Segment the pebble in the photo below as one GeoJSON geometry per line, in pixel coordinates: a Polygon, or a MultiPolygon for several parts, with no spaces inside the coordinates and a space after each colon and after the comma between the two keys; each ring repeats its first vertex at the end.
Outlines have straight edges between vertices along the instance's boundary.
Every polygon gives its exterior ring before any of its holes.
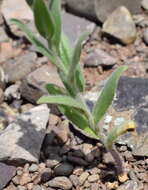
{"type": "Polygon", "coordinates": [[[51,154],[49,159],[46,160],[46,166],[50,168],[54,168],[55,167],[59,164],[60,164],[60,163],[62,160],[63,159],[56,154],[51,154]]]}
{"type": "Polygon", "coordinates": [[[79,184],[81,185],[85,184],[84,183],[87,179],[89,175],[89,173],[88,172],[84,172],[80,175],[79,180],[79,184]]]}
{"type": "Polygon", "coordinates": [[[70,179],[74,186],[75,186],[76,188],[79,183],[78,177],[75,175],[70,175],[70,179]]]}
{"type": "Polygon", "coordinates": [[[143,39],[146,45],[148,45],[148,28],[146,29],[145,30],[143,34],[143,39]]]}
{"type": "Polygon", "coordinates": [[[32,181],[31,176],[30,177],[29,173],[23,173],[23,174],[20,179],[20,185],[22,185],[22,186],[27,184],[32,181]]]}
{"type": "Polygon", "coordinates": [[[63,163],[61,164],[56,167],[55,166],[54,172],[56,176],[68,176],[72,173],[73,169],[73,166],[71,164],[67,163],[63,163]]]}
{"type": "Polygon", "coordinates": [[[67,159],[69,160],[67,161],[73,162],[71,163],[77,164],[81,166],[87,166],[88,164],[84,159],[72,156],[70,156],[68,155],[67,159]]]}
{"type": "Polygon", "coordinates": [[[107,164],[110,163],[114,163],[114,160],[110,152],[106,152],[108,153],[104,153],[103,156],[103,162],[107,164]]]}
{"type": "Polygon", "coordinates": [[[43,190],[43,188],[41,186],[37,185],[35,186],[34,186],[32,190],[43,190]]]}
{"type": "Polygon", "coordinates": [[[124,121],[125,123],[125,119],[123,117],[119,117],[115,119],[114,122],[115,127],[116,126],[121,125],[124,121]]]}
{"type": "Polygon", "coordinates": [[[93,175],[92,175],[88,177],[88,181],[91,183],[95,182],[99,180],[99,175],[97,174],[93,175]]]}
{"type": "Polygon", "coordinates": [[[117,188],[117,190],[132,190],[130,189],[134,190],[138,190],[139,188],[138,182],[136,181],[131,180],[129,181],[128,181],[122,185],[117,188]]]}
{"type": "Polygon", "coordinates": [[[109,124],[112,120],[112,116],[110,115],[106,115],[105,120],[104,118],[104,123],[107,124],[109,124]]]}
{"type": "Polygon", "coordinates": [[[66,177],[56,177],[54,178],[47,183],[47,184],[49,187],[53,187],[58,188],[64,190],[70,190],[72,188],[72,184],[70,180],[66,177]]]}
{"type": "Polygon", "coordinates": [[[99,190],[99,184],[97,183],[93,183],[91,186],[91,190],[99,190]]]}
{"type": "Polygon", "coordinates": [[[38,165],[36,164],[32,164],[29,168],[29,172],[34,172],[38,171],[38,165]]]}
{"type": "Polygon", "coordinates": [[[85,160],[89,162],[93,162],[94,158],[94,156],[92,150],[93,146],[90,144],[84,143],[82,147],[83,152],[85,156],[85,160]]]}

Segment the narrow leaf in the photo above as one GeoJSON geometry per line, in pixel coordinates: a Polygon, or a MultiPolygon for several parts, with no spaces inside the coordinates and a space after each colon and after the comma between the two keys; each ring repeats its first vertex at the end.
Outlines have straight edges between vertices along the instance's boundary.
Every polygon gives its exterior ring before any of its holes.
{"type": "Polygon", "coordinates": [[[71,82],[73,82],[75,78],[75,73],[80,60],[81,51],[82,47],[82,42],[88,37],[89,33],[86,33],[82,35],[79,39],[77,43],[73,53],[72,60],[69,71],[68,78],[71,82]]]}
{"type": "Polygon", "coordinates": [[[115,89],[116,91],[118,81],[123,71],[125,71],[127,68],[127,66],[121,66],[115,70],[112,75],[107,82],[98,99],[93,109],[93,113],[95,125],[97,125],[97,124],[104,115],[106,112],[108,108],[112,102],[112,101],[114,97],[115,89]]]}
{"type": "Polygon", "coordinates": [[[88,119],[86,119],[85,115],[79,110],[73,109],[75,108],[71,108],[64,106],[59,106],[59,110],[65,115],[70,122],[78,128],[82,130],[85,133],[90,136],[94,138],[100,139],[99,138],[95,132],[89,127],[89,123],[88,119]]]}
{"type": "Polygon", "coordinates": [[[69,41],[66,35],[62,32],[61,36],[60,47],[59,45],[60,56],[64,65],[69,69],[71,63],[72,53],[73,50],[72,49],[69,41]]]}
{"type": "Polygon", "coordinates": [[[42,103],[47,103],[52,104],[63,105],[73,107],[84,111],[83,105],[79,102],[69,96],[63,95],[52,95],[50,96],[43,96],[39,99],[37,103],[41,104],[42,103]]]}
{"type": "Polygon", "coordinates": [[[37,28],[37,29],[40,34],[41,35],[50,42],[52,37],[53,37],[54,33],[54,24],[52,16],[50,12],[49,12],[47,7],[46,6],[46,5],[43,0],[34,0],[33,8],[35,24],[37,28]]]}
{"type": "Polygon", "coordinates": [[[106,148],[109,150],[113,149],[112,148],[112,146],[116,139],[121,135],[125,133],[129,130],[131,130],[135,129],[135,125],[134,122],[130,121],[128,122],[123,123],[121,126],[115,126],[109,133],[109,134],[106,139],[105,144],[106,148]]]}
{"type": "Polygon", "coordinates": [[[65,95],[64,94],[66,95],[66,93],[65,89],[54,84],[52,84],[50,83],[46,85],[46,88],[49,93],[49,94],[56,95],[63,95],[61,94],[65,95]]]}
{"type": "Polygon", "coordinates": [[[57,50],[58,52],[59,48],[59,45],[61,37],[61,13],[60,15],[61,11],[61,0],[52,0],[50,3],[50,8],[51,14],[53,17],[54,22],[55,26],[55,29],[54,34],[52,40],[53,43],[57,50]]]}

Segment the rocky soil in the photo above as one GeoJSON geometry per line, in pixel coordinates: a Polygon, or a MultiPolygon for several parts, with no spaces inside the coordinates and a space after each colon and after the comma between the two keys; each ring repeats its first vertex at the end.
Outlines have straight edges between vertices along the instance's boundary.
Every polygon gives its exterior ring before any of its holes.
{"type": "Polygon", "coordinates": [[[148,76],[148,0],[136,1],[131,1],[115,0],[108,3],[99,0],[94,3],[94,1],[84,0],[75,1],[71,0],[62,0],[63,9],[62,13],[63,25],[63,29],[70,39],[72,46],[83,31],[89,30],[91,34],[89,39],[84,45],[81,59],[81,63],[84,68],[86,80],[86,94],[84,95],[90,108],[95,101],[109,76],[120,65],[128,64],[128,69],[120,79],[115,98],[113,103],[105,117],[101,122],[104,132],[108,130],[114,125],[120,125],[123,121],[132,120],[136,123],[136,130],[121,137],[115,145],[123,161],[124,174],[120,176],[117,172],[117,164],[113,159],[110,153],[107,153],[100,141],[88,137],[83,134],[68,122],[66,118],[60,114],[56,107],[52,105],[37,105],[36,102],[42,95],[47,93],[44,87],[49,82],[62,86],[55,68],[46,58],[36,52],[35,47],[31,45],[20,30],[15,26],[10,23],[9,18],[15,18],[20,19],[27,23],[34,32],[36,32],[33,22],[32,14],[24,0],[20,4],[20,0],[4,0],[0,2],[1,6],[0,15],[0,190],[112,190],[148,190],[148,76]]]}

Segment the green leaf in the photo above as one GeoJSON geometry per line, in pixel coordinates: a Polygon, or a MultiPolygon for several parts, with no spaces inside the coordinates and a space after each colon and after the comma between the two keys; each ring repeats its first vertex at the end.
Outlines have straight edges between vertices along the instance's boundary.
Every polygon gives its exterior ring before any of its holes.
{"type": "Polygon", "coordinates": [[[83,91],[85,87],[83,86],[85,86],[84,82],[84,78],[80,69],[80,65],[78,68],[78,66],[80,59],[81,52],[82,46],[82,42],[88,37],[89,33],[88,32],[84,34],[79,38],[79,39],[77,43],[73,53],[72,60],[69,70],[68,77],[68,81],[74,86],[81,92],[83,91]],[[77,75],[76,73],[77,70],[77,75]]]}
{"type": "Polygon", "coordinates": [[[81,110],[84,111],[85,111],[83,105],[82,106],[81,102],[77,101],[71,97],[66,95],[52,95],[50,96],[43,96],[39,99],[37,103],[41,104],[44,103],[55,104],[59,105],[63,105],[76,108],[81,110]]]}
{"type": "Polygon", "coordinates": [[[127,121],[129,122],[124,122],[121,126],[117,126],[113,127],[114,128],[110,131],[108,136],[107,137],[105,143],[104,141],[105,147],[109,150],[113,149],[112,148],[112,146],[115,140],[121,135],[127,132],[127,131],[135,129],[135,125],[133,121],[127,121]]]}
{"type": "Polygon", "coordinates": [[[65,94],[66,96],[66,92],[65,89],[54,84],[49,83],[49,84],[46,85],[46,88],[49,93],[49,94],[56,95],[60,95],[65,94]]]}
{"type": "Polygon", "coordinates": [[[89,127],[89,123],[88,119],[86,119],[85,115],[79,110],[73,109],[75,108],[71,108],[64,106],[59,106],[59,110],[65,115],[70,122],[78,128],[82,130],[88,135],[95,138],[99,139],[99,138],[95,132],[89,127]]]}
{"type": "Polygon", "coordinates": [[[55,31],[53,19],[51,13],[49,12],[47,7],[46,6],[46,5],[43,0],[34,0],[33,8],[35,24],[39,33],[47,40],[49,41],[47,42],[51,42],[51,38],[53,37],[55,31]]]}
{"type": "Polygon", "coordinates": [[[61,0],[52,0],[50,3],[50,8],[51,14],[53,17],[54,22],[55,26],[55,29],[54,34],[52,40],[53,43],[57,50],[58,52],[59,48],[59,45],[61,37],[61,13],[60,15],[61,11],[61,0]]]}
{"type": "Polygon", "coordinates": [[[70,43],[66,35],[62,32],[61,36],[60,47],[59,45],[60,56],[64,65],[69,69],[71,62],[72,55],[72,51],[73,51],[70,45],[70,43]]]}
{"type": "Polygon", "coordinates": [[[16,19],[11,19],[11,22],[15,24],[23,31],[24,31],[25,34],[29,41],[36,47],[38,52],[39,52],[45,56],[49,57],[48,58],[51,62],[51,63],[56,65],[59,69],[65,73],[67,73],[67,71],[65,67],[61,62],[61,61],[51,50],[46,48],[42,43],[43,42],[39,42],[41,41],[36,38],[36,37],[30,30],[27,26],[27,25],[24,24],[20,21],[16,19]]]}
{"type": "Polygon", "coordinates": [[[98,99],[93,109],[93,114],[95,125],[97,125],[97,124],[104,115],[106,112],[108,108],[112,102],[112,101],[114,97],[115,89],[116,91],[118,81],[123,71],[125,71],[127,68],[127,66],[121,66],[115,70],[112,75],[107,82],[98,99]]]}

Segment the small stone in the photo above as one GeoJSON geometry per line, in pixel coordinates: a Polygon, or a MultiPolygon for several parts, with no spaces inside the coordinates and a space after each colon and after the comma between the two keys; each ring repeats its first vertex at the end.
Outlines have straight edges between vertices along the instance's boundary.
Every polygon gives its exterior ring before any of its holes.
{"type": "Polygon", "coordinates": [[[34,172],[38,171],[38,165],[36,164],[32,164],[29,168],[29,172],[34,172]]]}
{"type": "Polygon", "coordinates": [[[118,176],[118,180],[122,183],[123,183],[129,179],[127,173],[125,173],[123,174],[118,176]]]}
{"type": "Polygon", "coordinates": [[[20,95],[19,88],[21,83],[19,82],[17,82],[17,83],[10,86],[6,89],[4,95],[6,100],[16,99],[20,99],[20,95]]]}
{"type": "Polygon", "coordinates": [[[106,152],[108,153],[104,153],[103,156],[103,162],[106,164],[110,163],[114,163],[114,160],[110,152],[106,152]]]}
{"type": "Polygon", "coordinates": [[[88,177],[88,181],[91,183],[96,182],[99,180],[99,175],[97,173],[96,175],[92,175],[88,177]]]}
{"type": "Polygon", "coordinates": [[[63,163],[61,164],[56,167],[55,167],[54,171],[56,176],[69,176],[71,174],[73,170],[73,166],[70,164],[67,163],[63,163]]]}
{"type": "Polygon", "coordinates": [[[11,184],[4,189],[2,190],[19,190],[12,184],[11,184]]]}
{"type": "Polygon", "coordinates": [[[26,187],[20,185],[16,188],[19,188],[16,190],[27,190],[26,187]]]}
{"type": "Polygon", "coordinates": [[[104,22],[103,27],[103,32],[104,32],[111,35],[116,38],[120,40],[122,43],[127,44],[133,43],[135,40],[137,35],[136,32],[136,27],[133,20],[131,15],[127,8],[123,6],[122,6],[118,8],[107,18],[108,19],[104,22]],[[128,31],[127,29],[128,27],[128,31]]]}
{"type": "Polygon", "coordinates": [[[89,162],[93,162],[94,158],[94,155],[92,151],[93,146],[90,144],[84,143],[82,147],[82,150],[85,156],[85,160],[89,162]]]}
{"type": "Polygon", "coordinates": [[[143,34],[143,39],[146,45],[148,45],[148,28],[146,29],[145,30],[143,34]]]}
{"type": "Polygon", "coordinates": [[[144,9],[147,10],[148,10],[148,0],[142,0],[141,4],[144,9]]]}
{"type": "Polygon", "coordinates": [[[95,51],[90,53],[91,54],[88,54],[84,60],[84,66],[89,67],[107,66],[111,66],[117,63],[117,62],[116,58],[115,58],[104,51],[100,49],[96,49],[95,51]]]}
{"type": "Polygon", "coordinates": [[[75,187],[77,187],[79,183],[78,177],[75,175],[70,175],[70,179],[72,183],[75,187]]]}
{"type": "Polygon", "coordinates": [[[77,157],[73,156],[69,156],[69,154],[67,158],[69,160],[67,161],[73,162],[71,163],[77,164],[81,166],[87,166],[88,164],[84,159],[77,157]]]}
{"type": "Polygon", "coordinates": [[[79,176],[84,172],[84,169],[81,167],[75,167],[73,171],[73,174],[79,176]]]}
{"type": "Polygon", "coordinates": [[[93,183],[91,186],[91,190],[99,190],[99,184],[97,183],[93,183]]]}
{"type": "Polygon", "coordinates": [[[41,172],[41,180],[39,180],[43,183],[44,183],[48,182],[51,178],[52,176],[52,172],[51,168],[44,168],[41,172]]]}
{"type": "Polygon", "coordinates": [[[20,179],[20,185],[22,185],[22,186],[27,184],[31,182],[32,180],[30,175],[28,174],[30,173],[23,173],[23,174],[20,179]]]}
{"type": "Polygon", "coordinates": [[[108,182],[106,183],[107,189],[112,190],[113,189],[117,189],[118,185],[118,182],[116,181],[114,182],[108,182]]]}
{"type": "Polygon", "coordinates": [[[27,189],[28,190],[32,190],[34,185],[33,183],[29,183],[26,185],[27,189]]]}
{"type": "Polygon", "coordinates": [[[134,190],[138,190],[139,188],[138,182],[133,180],[132,180],[125,182],[125,183],[117,188],[117,190],[132,190],[130,189],[134,190]]]}
{"type": "Polygon", "coordinates": [[[79,184],[81,185],[85,184],[84,183],[87,179],[89,175],[89,173],[87,172],[85,172],[81,174],[79,178],[79,184]]]}
{"type": "Polygon", "coordinates": [[[56,177],[54,178],[47,183],[48,186],[58,188],[64,190],[70,190],[72,188],[72,184],[70,180],[66,177],[56,177]]]}
{"type": "Polygon", "coordinates": [[[125,118],[121,117],[116,118],[114,121],[114,125],[116,126],[118,126],[124,123],[122,122],[125,122],[125,118]]]}
{"type": "Polygon", "coordinates": [[[86,180],[83,186],[83,187],[88,188],[92,185],[87,181],[86,180]]]}
{"type": "Polygon", "coordinates": [[[46,160],[46,166],[50,168],[53,168],[57,166],[62,160],[63,159],[59,156],[55,154],[51,154],[49,158],[49,159],[46,160]]]}

